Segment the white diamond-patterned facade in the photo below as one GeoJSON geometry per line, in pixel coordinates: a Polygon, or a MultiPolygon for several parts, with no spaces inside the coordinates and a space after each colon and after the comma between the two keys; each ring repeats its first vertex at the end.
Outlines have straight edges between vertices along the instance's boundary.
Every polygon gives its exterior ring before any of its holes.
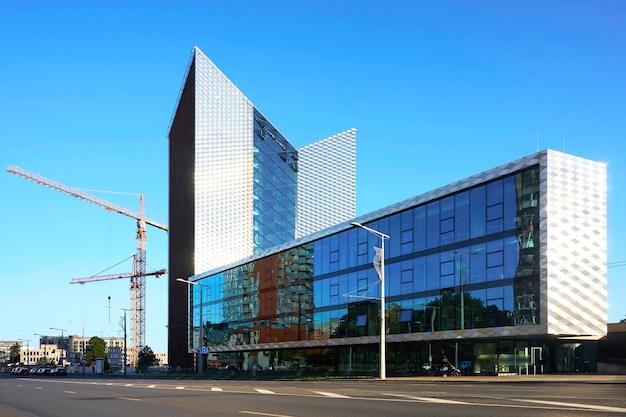
{"type": "Polygon", "coordinates": [[[297,150],[216,66],[202,51],[195,47],[195,141],[194,204],[195,208],[194,231],[194,271],[200,272],[234,262],[258,252],[290,241],[354,217],[356,213],[356,129],[348,130],[297,150]]]}
{"type": "Polygon", "coordinates": [[[541,159],[541,226],[541,241],[545,242],[541,251],[541,294],[542,316],[546,317],[545,330],[548,334],[561,335],[606,335],[607,311],[607,169],[605,164],[549,150],[541,159]]]}
{"type": "Polygon", "coordinates": [[[298,194],[297,239],[352,218],[355,216],[356,198],[356,129],[351,129],[305,147],[299,150],[300,159],[298,181],[298,194]]]}

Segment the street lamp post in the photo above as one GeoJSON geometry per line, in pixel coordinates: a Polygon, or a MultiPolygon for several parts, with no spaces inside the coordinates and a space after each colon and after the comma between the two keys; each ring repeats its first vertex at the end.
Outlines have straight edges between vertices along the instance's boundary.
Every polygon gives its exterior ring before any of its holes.
{"type": "MultiPolygon", "coordinates": [[[[123,374],[126,375],[127,373],[127,322],[126,318],[127,312],[131,310],[126,308],[120,307],[113,307],[109,305],[109,306],[106,307],[110,309],[113,308],[119,309],[124,311],[123,321],[124,325],[123,324],[124,338],[124,348],[123,369],[123,374]]],[[[139,355],[139,351],[134,354],[139,355]]]]}
{"type": "Polygon", "coordinates": [[[197,282],[190,281],[182,278],[177,278],[176,281],[185,283],[194,286],[198,286],[200,290],[199,293],[200,302],[199,303],[199,345],[197,350],[198,374],[201,377],[203,373],[203,354],[200,349],[204,345],[203,341],[204,339],[203,335],[204,331],[203,318],[202,310],[203,294],[203,287],[210,288],[209,286],[204,285],[197,282]]]}
{"type": "Polygon", "coordinates": [[[385,239],[389,239],[390,236],[356,222],[351,222],[353,226],[359,227],[377,236],[381,239],[381,244],[380,253],[375,246],[376,255],[374,257],[373,264],[379,275],[381,285],[380,294],[380,311],[381,317],[380,322],[381,326],[380,331],[380,379],[386,379],[386,335],[385,312],[385,274],[384,255],[385,239]],[[379,269],[375,267],[378,265],[377,261],[379,261],[379,269]]]}
{"type": "Polygon", "coordinates": [[[72,323],[80,323],[82,326],[81,348],[81,361],[83,373],[84,376],[85,372],[85,323],[83,322],[78,322],[70,320],[67,322],[72,323]]]}
{"type": "Polygon", "coordinates": [[[65,350],[63,346],[64,342],[64,332],[68,330],[64,329],[50,327],[49,329],[54,330],[61,331],[61,352],[60,365],[63,366],[63,363],[65,354],[65,350]]]}

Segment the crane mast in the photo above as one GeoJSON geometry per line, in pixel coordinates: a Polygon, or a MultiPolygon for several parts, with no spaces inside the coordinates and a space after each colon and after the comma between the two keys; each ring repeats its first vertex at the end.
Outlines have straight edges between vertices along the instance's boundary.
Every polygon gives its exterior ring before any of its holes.
{"type": "Polygon", "coordinates": [[[137,354],[145,345],[145,286],[146,276],[159,276],[165,273],[165,269],[150,273],[146,273],[146,223],[167,232],[168,226],[150,220],[145,217],[144,202],[143,194],[139,194],[139,211],[135,212],[84,192],[79,189],[67,186],[13,165],[7,168],[7,172],[11,173],[26,179],[101,207],[109,211],[121,214],[136,220],[137,225],[136,240],[136,252],[134,256],[133,271],[129,274],[116,274],[105,276],[75,279],[70,283],[81,283],[122,278],[130,278],[131,332],[131,343],[137,350],[137,354]]]}

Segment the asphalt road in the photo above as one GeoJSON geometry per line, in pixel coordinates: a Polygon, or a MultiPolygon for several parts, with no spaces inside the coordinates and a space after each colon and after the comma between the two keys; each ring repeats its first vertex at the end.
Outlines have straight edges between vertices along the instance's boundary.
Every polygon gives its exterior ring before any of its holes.
{"type": "Polygon", "coordinates": [[[142,379],[62,377],[20,377],[1,375],[0,380],[0,417],[86,417],[114,416],[119,417],[148,416],[152,417],[239,416],[291,417],[396,416],[526,416],[583,416],[626,415],[626,377],[616,378],[583,377],[577,378],[506,377],[502,378],[427,378],[374,380],[273,381],[142,379]]]}

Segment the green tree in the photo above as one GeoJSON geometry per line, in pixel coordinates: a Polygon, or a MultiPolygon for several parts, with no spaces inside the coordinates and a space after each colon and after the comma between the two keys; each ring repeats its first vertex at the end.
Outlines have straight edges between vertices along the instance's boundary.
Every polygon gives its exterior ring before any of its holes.
{"type": "Polygon", "coordinates": [[[137,363],[138,369],[146,371],[149,366],[156,365],[158,362],[156,356],[152,350],[149,346],[144,346],[142,350],[138,353],[138,361],[137,363]]]}
{"type": "Polygon", "coordinates": [[[102,339],[94,335],[89,341],[86,348],[85,357],[88,365],[92,365],[96,363],[96,358],[105,358],[106,354],[106,342],[102,339]]]}
{"type": "Polygon", "coordinates": [[[20,345],[16,342],[15,345],[11,346],[10,351],[10,360],[12,363],[16,363],[20,362],[21,353],[21,349],[20,345]]]}

